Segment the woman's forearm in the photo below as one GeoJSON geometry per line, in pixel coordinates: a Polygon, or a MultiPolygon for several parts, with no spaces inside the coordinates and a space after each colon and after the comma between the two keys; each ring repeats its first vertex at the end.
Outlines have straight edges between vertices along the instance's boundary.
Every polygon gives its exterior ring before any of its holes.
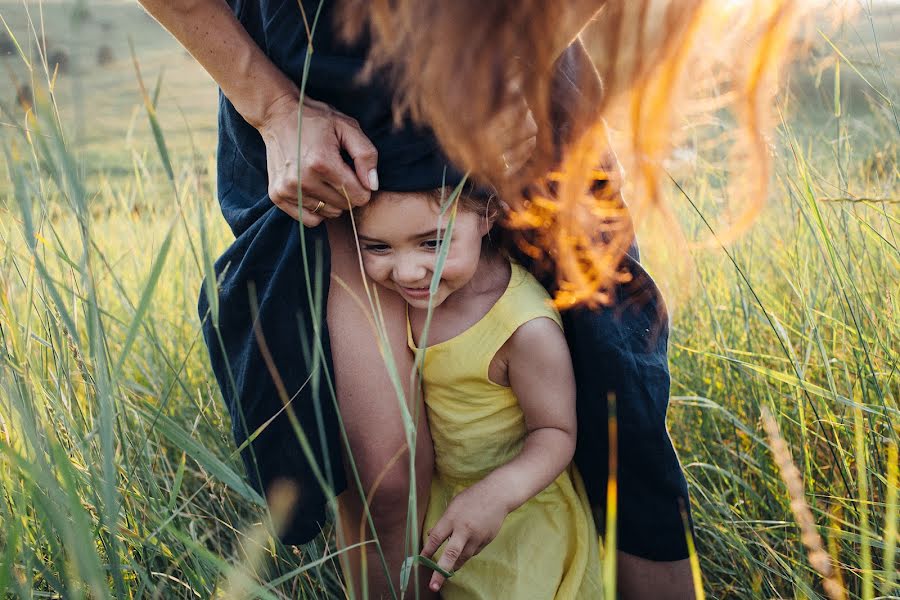
{"type": "Polygon", "coordinates": [[[212,77],[245,120],[258,129],[267,119],[268,113],[280,103],[288,99],[295,102],[300,95],[296,85],[277,68],[262,51],[235,17],[230,8],[223,0],[138,0],[147,11],[184,46],[212,77]]]}

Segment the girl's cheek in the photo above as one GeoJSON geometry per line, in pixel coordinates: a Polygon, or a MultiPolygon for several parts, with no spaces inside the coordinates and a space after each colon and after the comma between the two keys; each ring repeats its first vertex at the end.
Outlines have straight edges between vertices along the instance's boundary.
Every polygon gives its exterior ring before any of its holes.
{"type": "Polygon", "coordinates": [[[390,271],[385,269],[384,261],[378,258],[367,254],[363,259],[363,268],[367,275],[376,282],[383,282],[385,278],[385,273],[390,271]]]}
{"type": "Polygon", "coordinates": [[[384,284],[390,283],[393,266],[390,260],[386,258],[378,256],[374,256],[369,261],[366,267],[366,261],[363,261],[363,266],[370,277],[379,283],[384,284]]]}

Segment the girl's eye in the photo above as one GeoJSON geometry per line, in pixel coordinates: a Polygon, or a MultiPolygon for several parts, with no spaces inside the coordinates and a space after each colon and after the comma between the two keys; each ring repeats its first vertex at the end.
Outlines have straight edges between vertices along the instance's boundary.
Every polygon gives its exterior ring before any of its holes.
{"type": "Polygon", "coordinates": [[[388,252],[391,247],[386,244],[368,244],[363,247],[365,251],[374,253],[378,254],[382,254],[388,252]]]}
{"type": "Polygon", "coordinates": [[[441,244],[441,240],[435,239],[423,241],[423,245],[428,249],[433,250],[437,250],[441,244]]]}

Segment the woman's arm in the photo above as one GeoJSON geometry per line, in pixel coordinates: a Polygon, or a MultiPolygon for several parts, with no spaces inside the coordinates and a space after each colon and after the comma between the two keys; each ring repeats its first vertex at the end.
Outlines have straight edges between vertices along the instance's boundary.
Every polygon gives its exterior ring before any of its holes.
{"type": "Polygon", "coordinates": [[[266,146],[270,198],[280,208],[299,220],[297,165],[299,161],[303,198],[302,221],[307,225],[317,225],[325,217],[336,216],[350,204],[364,204],[378,185],[376,168],[377,152],[355,120],[336,111],[323,103],[308,99],[303,101],[302,144],[298,157],[298,131],[297,116],[300,105],[300,89],[276,67],[256,44],[223,0],[139,0],[146,10],[164,26],[198,61],[216,82],[241,116],[261,133],[266,146]],[[350,169],[339,155],[342,147],[353,159],[355,169],[350,169]],[[320,200],[327,205],[313,214],[320,200]]]}
{"type": "MultiPolygon", "coordinates": [[[[510,384],[524,414],[528,433],[521,451],[515,458],[455,497],[430,532],[422,554],[431,557],[444,541],[449,540],[437,564],[448,571],[460,568],[467,560],[482,550],[497,534],[506,516],[548,486],[570,463],[574,454],[576,437],[575,386],[574,375],[568,347],[562,329],[550,319],[542,318],[530,321],[520,327],[506,344],[510,384]]],[[[445,579],[435,571],[430,584],[432,590],[438,590],[445,579]]]]}
{"type": "Polygon", "coordinates": [[[204,68],[216,82],[244,119],[257,129],[270,119],[270,111],[276,110],[281,102],[299,99],[299,89],[265,55],[238,21],[227,4],[222,0],[139,0],[145,9],[167,29],[204,68]]]}

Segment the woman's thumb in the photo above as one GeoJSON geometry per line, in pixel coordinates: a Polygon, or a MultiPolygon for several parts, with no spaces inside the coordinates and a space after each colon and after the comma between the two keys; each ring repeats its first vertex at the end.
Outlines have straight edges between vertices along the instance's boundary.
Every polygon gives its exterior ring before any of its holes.
{"type": "Polygon", "coordinates": [[[377,170],[378,153],[374,145],[362,131],[356,123],[349,123],[339,119],[336,123],[336,129],[340,143],[352,159],[355,173],[363,187],[371,191],[378,191],[379,184],[377,170]]]}

